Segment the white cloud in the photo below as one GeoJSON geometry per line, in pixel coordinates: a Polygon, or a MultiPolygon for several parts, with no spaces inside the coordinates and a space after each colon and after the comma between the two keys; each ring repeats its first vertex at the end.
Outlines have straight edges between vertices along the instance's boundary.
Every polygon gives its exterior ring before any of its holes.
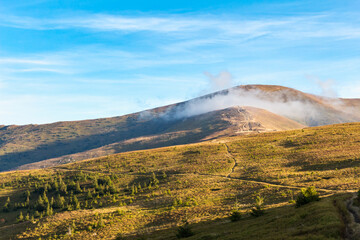
{"type": "Polygon", "coordinates": [[[40,65],[52,65],[56,63],[48,61],[42,60],[33,59],[19,58],[0,58],[0,64],[23,64],[40,65]]]}
{"type": "Polygon", "coordinates": [[[346,84],[339,86],[339,96],[343,98],[356,98],[360,99],[360,80],[356,82],[358,83],[348,84],[346,84]]]}
{"type": "Polygon", "coordinates": [[[232,87],[233,85],[233,76],[227,71],[223,71],[216,75],[214,75],[208,72],[204,72],[205,76],[208,78],[210,87],[210,92],[213,92],[221,90],[232,87]]]}
{"type": "Polygon", "coordinates": [[[98,31],[139,32],[144,31],[163,33],[184,34],[193,34],[220,35],[224,37],[244,36],[246,40],[266,35],[270,35],[276,38],[293,39],[333,37],[347,39],[356,38],[360,38],[360,27],[355,24],[350,25],[345,21],[333,21],[334,15],[321,13],[323,14],[318,14],[294,17],[272,17],[257,19],[246,19],[233,16],[228,18],[215,15],[178,15],[156,16],[136,16],[97,14],[84,14],[71,17],[41,19],[23,16],[18,16],[0,15],[0,25],[8,27],[41,30],[64,29],[73,29],[77,28],[98,31]]]}

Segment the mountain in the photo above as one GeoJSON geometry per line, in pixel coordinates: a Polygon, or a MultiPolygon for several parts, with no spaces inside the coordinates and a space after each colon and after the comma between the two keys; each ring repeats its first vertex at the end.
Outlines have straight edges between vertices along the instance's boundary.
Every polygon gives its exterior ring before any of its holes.
{"type": "Polygon", "coordinates": [[[220,137],[262,132],[278,131],[303,128],[305,126],[294,121],[272,113],[265,110],[252,107],[240,107],[236,106],[221,110],[214,111],[207,113],[170,122],[171,124],[166,120],[163,125],[168,124],[166,130],[157,134],[131,138],[101,147],[82,152],[49,159],[43,161],[22,165],[17,169],[26,169],[43,168],[80,160],[98,157],[121,152],[160,147],[174,145],[184,144],[219,138],[220,137]]]}
{"type": "Polygon", "coordinates": [[[313,126],[360,121],[359,107],[360,103],[359,99],[333,99],[316,96],[281,86],[265,85],[248,85],[240,86],[210,94],[184,102],[118,117],[81,121],[61,122],[41,125],[7,126],[0,126],[0,171],[4,171],[17,168],[35,168],[55,165],[93,157],[103,156],[113,153],[197,142],[220,137],[252,132],[273,131],[301,128],[305,126],[313,126]]]}

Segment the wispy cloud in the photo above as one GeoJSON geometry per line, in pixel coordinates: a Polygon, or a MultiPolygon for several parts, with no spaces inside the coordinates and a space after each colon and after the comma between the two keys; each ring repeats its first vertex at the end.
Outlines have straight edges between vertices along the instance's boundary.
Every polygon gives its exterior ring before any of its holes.
{"type": "Polygon", "coordinates": [[[49,61],[33,59],[19,58],[0,58],[0,64],[26,64],[43,65],[51,65],[55,63],[53,62],[49,62],[49,61]]]}
{"type": "Polygon", "coordinates": [[[357,15],[345,18],[346,13],[317,12],[307,13],[267,15],[215,14],[188,13],[182,14],[132,13],[120,14],[95,14],[83,12],[60,13],[64,15],[41,15],[29,12],[27,16],[16,15],[16,12],[4,11],[0,14],[0,40],[7,43],[0,53],[0,114],[8,117],[0,123],[15,123],[14,118],[28,122],[43,122],[119,115],[178,101],[194,97],[205,90],[218,90],[208,85],[204,72],[210,72],[209,77],[221,88],[236,84],[276,84],[289,86],[318,94],[312,84],[306,84],[306,75],[315,75],[322,79],[335,79],[335,86],[342,97],[359,95],[358,86],[351,87],[350,83],[358,82],[360,60],[356,54],[359,50],[360,26],[357,15]],[[40,117],[42,113],[54,114],[54,118],[40,117]],[[225,70],[230,72],[215,76],[225,70]],[[26,119],[30,115],[35,117],[26,119]]]}
{"type": "Polygon", "coordinates": [[[48,18],[42,19],[25,16],[0,15],[0,25],[8,27],[39,30],[70,29],[86,29],[94,31],[117,31],[126,33],[129,32],[140,32],[144,31],[161,33],[188,34],[201,33],[215,31],[214,34],[222,34],[226,36],[231,36],[248,35],[254,37],[266,35],[270,34],[275,37],[286,38],[320,38],[325,37],[356,38],[360,38],[360,27],[357,25],[350,25],[345,21],[333,21],[334,17],[330,14],[322,13],[321,14],[292,17],[272,17],[257,19],[256,20],[243,18],[236,16],[226,18],[215,15],[193,15],[141,16],[112,15],[102,14],[84,14],[80,16],[56,18],[48,18]]]}

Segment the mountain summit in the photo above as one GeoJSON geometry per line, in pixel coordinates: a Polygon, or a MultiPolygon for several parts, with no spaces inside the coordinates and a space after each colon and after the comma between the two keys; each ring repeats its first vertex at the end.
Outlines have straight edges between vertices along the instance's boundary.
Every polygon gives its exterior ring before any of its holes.
{"type": "Polygon", "coordinates": [[[0,170],[4,171],[18,168],[22,169],[47,167],[89,158],[103,156],[113,153],[182,144],[193,143],[225,136],[302,128],[308,126],[315,126],[360,121],[360,99],[337,99],[327,98],[305,93],[297,90],[280,86],[266,85],[245,85],[217,92],[183,102],[118,117],[79,121],[63,122],[42,125],[6,126],[0,126],[0,170]]]}

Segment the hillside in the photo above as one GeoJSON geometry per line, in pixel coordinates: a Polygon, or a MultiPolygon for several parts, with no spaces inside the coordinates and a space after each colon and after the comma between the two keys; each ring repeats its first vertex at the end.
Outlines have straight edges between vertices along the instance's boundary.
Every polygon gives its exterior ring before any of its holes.
{"type": "Polygon", "coordinates": [[[271,113],[265,110],[259,109],[252,107],[233,107],[225,109],[211,112],[192,117],[189,117],[175,123],[168,128],[166,132],[161,134],[138,137],[129,139],[87,151],[24,165],[17,169],[32,169],[56,166],[64,163],[68,160],[75,161],[103,156],[116,153],[135,150],[190,143],[214,139],[221,137],[272,131],[278,131],[303,128],[305,126],[294,121],[271,113]]]}
{"type": "Polygon", "coordinates": [[[242,135],[244,131],[238,131],[239,125],[244,125],[244,116],[230,120],[222,119],[222,110],[237,106],[251,106],[252,110],[246,109],[252,117],[260,120],[250,120],[247,131],[257,132],[265,129],[278,130],[295,129],[304,126],[313,126],[360,121],[359,110],[360,102],[356,99],[327,99],[280,86],[262,85],[246,85],[218,92],[184,102],[119,117],[80,121],[54,123],[42,125],[4,126],[0,127],[0,171],[4,171],[17,168],[34,168],[50,166],[54,164],[62,164],[78,160],[132,150],[136,150],[180,144],[192,143],[221,136],[232,135],[236,132],[242,135]],[[258,108],[268,111],[253,110],[258,108]],[[276,117],[267,112],[278,115],[276,117]]]}
{"type": "Polygon", "coordinates": [[[176,239],[177,226],[182,225],[185,220],[189,222],[195,234],[191,239],[339,239],[356,236],[358,223],[354,221],[352,207],[358,201],[352,193],[359,189],[358,177],[360,173],[360,123],[352,123],[319,127],[218,138],[200,143],[121,153],[104,157],[81,161],[41,170],[16,171],[0,174],[0,206],[4,206],[9,196],[10,200],[6,211],[0,214],[0,236],[4,239],[16,238],[21,239],[62,239],[176,239]],[[314,185],[323,198],[319,201],[295,209],[293,202],[301,188],[314,185]],[[265,216],[253,217],[249,213],[254,206],[256,196],[261,196],[264,200],[265,216]],[[239,222],[230,222],[229,217],[235,208],[243,215],[239,222]],[[25,218],[28,212],[30,219],[16,223],[21,211],[25,218]],[[58,206],[57,196],[64,197],[62,207],[58,206]],[[44,202],[44,198],[49,200],[48,208],[44,202]],[[38,204],[41,195],[42,205],[38,204]]]}

